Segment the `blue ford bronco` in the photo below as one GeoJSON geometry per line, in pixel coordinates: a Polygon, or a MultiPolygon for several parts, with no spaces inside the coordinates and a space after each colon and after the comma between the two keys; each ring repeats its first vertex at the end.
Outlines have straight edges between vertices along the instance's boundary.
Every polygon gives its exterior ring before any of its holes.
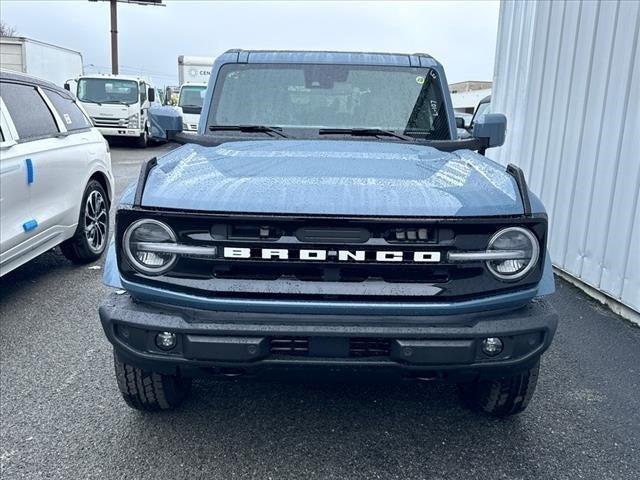
{"type": "Polygon", "coordinates": [[[394,372],[406,377],[456,382],[464,404],[500,417],[524,411],[535,389],[541,354],[551,345],[558,316],[543,298],[555,290],[547,247],[547,216],[541,202],[527,187],[522,171],[514,165],[504,167],[484,157],[485,149],[503,144],[507,121],[502,114],[486,113],[475,121],[471,138],[459,139],[443,66],[427,54],[399,54],[230,50],[215,61],[206,95],[197,135],[183,133],[180,114],[168,106],[151,111],[152,136],[184,145],[143,164],[138,180],[125,191],[117,209],[115,233],[105,266],[105,283],[117,289],[106,298],[98,313],[107,338],[113,345],[117,383],[126,403],[134,408],[148,411],[175,408],[187,397],[194,376],[278,370],[394,372]]]}

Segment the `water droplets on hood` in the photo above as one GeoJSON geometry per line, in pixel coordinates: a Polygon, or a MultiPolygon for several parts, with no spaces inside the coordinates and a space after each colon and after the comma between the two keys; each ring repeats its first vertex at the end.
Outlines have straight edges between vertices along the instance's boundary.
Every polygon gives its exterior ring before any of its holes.
{"type": "Polygon", "coordinates": [[[481,215],[506,215],[523,213],[514,181],[499,164],[468,150],[447,153],[428,146],[410,145],[394,142],[374,142],[319,140],[232,141],[217,147],[185,145],[158,159],[158,166],[150,171],[142,201],[143,206],[222,212],[389,216],[400,215],[422,216],[481,215]]]}

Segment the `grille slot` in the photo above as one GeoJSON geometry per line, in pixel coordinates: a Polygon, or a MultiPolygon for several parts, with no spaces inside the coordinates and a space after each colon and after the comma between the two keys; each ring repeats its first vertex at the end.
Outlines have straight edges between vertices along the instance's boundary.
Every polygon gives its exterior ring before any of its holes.
{"type": "Polygon", "coordinates": [[[349,338],[349,357],[365,357],[388,356],[390,355],[390,340],[381,338],[349,338]]]}
{"type": "Polygon", "coordinates": [[[393,265],[343,266],[311,264],[305,265],[285,265],[274,262],[270,263],[262,262],[248,262],[244,265],[220,265],[214,266],[213,271],[215,278],[245,280],[263,280],[294,279],[313,282],[363,282],[377,279],[390,283],[420,283],[424,284],[443,283],[448,281],[451,268],[430,268],[422,266],[405,266],[401,269],[393,265]]]}
{"type": "Polygon", "coordinates": [[[342,228],[338,227],[324,228],[303,227],[295,231],[295,235],[298,240],[302,242],[315,243],[357,244],[367,242],[371,234],[366,228],[342,228]]]}
{"type": "Polygon", "coordinates": [[[309,342],[307,337],[272,337],[270,341],[270,352],[273,354],[287,355],[304,356],[308,355],[309,351],[309,342]]]}
{"type": "MultiPolygon", "coordinates": [[[[391,340],[383,338],[349,338],[349,357],[361,358],[368,357],[388,357],[390,353],[391,340]]],[[[292,356],[309,356],[309,339],[306,337],[272,337],[270,340],[270,351],[272,354],[292,356]]]]}
{"type": "Polygon", "coordinates": [[[121,119],[119,118],[96,117],[92,117],[93,122],[96,127],[107,127],[107,128],[111,127],[116,128],[116,127],[123,128],[129,128],[128,119],[122,119],[124,123],[120,123],[121,119]]]}

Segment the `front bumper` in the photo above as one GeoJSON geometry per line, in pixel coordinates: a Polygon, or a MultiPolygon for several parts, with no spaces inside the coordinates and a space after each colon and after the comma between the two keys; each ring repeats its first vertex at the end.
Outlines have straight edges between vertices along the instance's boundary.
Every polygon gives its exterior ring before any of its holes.
{"type": "Polygon", "coordinates": [[[269,314],[263,313],[210,311],[136,302],[126,294],[120,295],[110,294],[99,310],[102,326],[117,355],[130,364],[145,369],[165,373],[180,373],[186,376],[201,376],[229,371],[256,370],[274,367],[315,367],[383,369],[399,370],[409,375],[450,378],[466,377],[488,378],[522,370],[531,366],[550,345],[557,326],[557,314],[545,300],[536,300],[524,307],[510,312],[423,317],[394,315],[374,317],[351,315],[269,314]],[[488,337],[500,337],[505,349],[498,355],[491,357],[482,352],[481,341],[488,337]],[[177,334],[177,345],[170,351],[160,350],[155,343],[156,333],[167,331],[177,334]]]}
{"type": "Polygon", "coordinates": [[[96,127],[103,136],[133,137],[139,137],[143,132],[138,128],[114,127],[96,127]]]}

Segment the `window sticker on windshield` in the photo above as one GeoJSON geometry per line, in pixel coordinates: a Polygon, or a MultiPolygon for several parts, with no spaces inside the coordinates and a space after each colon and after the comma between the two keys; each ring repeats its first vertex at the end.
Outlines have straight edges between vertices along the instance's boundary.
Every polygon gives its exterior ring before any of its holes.
{"type": "Polygon", "coordinates": [[[64,121],[65,119],[66,124],[72,124],[72,121],[70,115],[66,113],[63,114],[64,121]]]}
{"type": "Polygon", "coordinates": [[[425,80],[425,77],[421,76],[417,76],[416,79],[416,83],[420,84],[420,85],[424,84],[425,80]]]}
{"type": "Polygon", "coordinates": [[[432,114],[433,117],[437,117],[439,114],[439,110],[437,101],[433,100],[431,100],[430,103],[432,114]]]}

